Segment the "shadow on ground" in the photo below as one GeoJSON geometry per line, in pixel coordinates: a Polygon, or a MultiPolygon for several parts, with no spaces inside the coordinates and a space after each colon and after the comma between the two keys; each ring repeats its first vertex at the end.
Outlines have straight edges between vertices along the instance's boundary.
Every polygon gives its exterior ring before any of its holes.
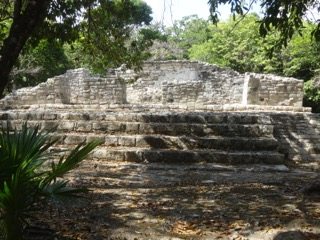
{"type": "MultiPolygon", "coordinates": [[[[66,206],[58,211],[55,206],[51,206],[51,210],[41,216],[59,235],[73,239],[174,239],[238,239],[285,239],[285,233],[297,230],[301,230],[307,236],[318,236],[320,227],[320,204],[319,197],[315,196],[306,197],[302,193],[301,189],[313,181],[316,175],[310,172],[289,172],[285,173],[273,172],[237,171],[233,169],[219,171],[213,170],[211,165],[200,165],[192,169],[182,166],[155,164],[134,164],[129,168],[127,164],[109,163],[109,167],[105,166],[104,175],[94,182],[89,176],[81,179],[77,178],[74,183],[89,186],[92,191],[87,195],[84,201],[71,208],[66,206]]],[[[301,240],[295,233],[293,240],[301,240]]]]}

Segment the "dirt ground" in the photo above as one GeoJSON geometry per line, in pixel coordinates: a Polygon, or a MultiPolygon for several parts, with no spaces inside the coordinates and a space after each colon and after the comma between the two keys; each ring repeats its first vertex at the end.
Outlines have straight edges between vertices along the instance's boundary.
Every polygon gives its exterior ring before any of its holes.
{"type": "Polygon", "coordinates": [[[69,176],[72,185],[89,187],[90,191],[85,198],[70,201],[63,204],[59,203],[53,203],[43,208],[37,219],[41,224],[55,233],[55,239],[76,240],[88,239],[92,240],[107,239],[113,240],[156,239],[165,240],[194,239],[275,240],[289,240],[320,239],[320,194],[307,187],[319,178],[319,174],[314,171],[288,169],[284,166],[269,167],[265,166],[251,166],[231,167],[209,164],[185,165],[141,164],[109,162],[94,165],[87,163],[69,176]]]}

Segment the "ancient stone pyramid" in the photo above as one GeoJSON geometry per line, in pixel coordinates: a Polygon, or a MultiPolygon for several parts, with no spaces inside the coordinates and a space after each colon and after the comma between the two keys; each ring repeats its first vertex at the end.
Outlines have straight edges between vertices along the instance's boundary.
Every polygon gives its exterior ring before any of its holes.
{"type": "Polygon", "coordinates": [[[292,78],[286,78],[270,75],[248,73],[240,74],[234,71],[203,63],[186,61],[163,61],[161,62],[146,62],[141,71],[137,72],[123,67],[109,70],[106,76],[96,76],[84,69],[69,70],[63,75],[52,78],[36,87],[20,89],[1,100],[0,105],[2,109],[0,113],[1,125],[14,129],[20,127],[23,122],[27,121],[29,125],[40,124],[43,129],[57,128],[54,134],[61,137],[61,141],[51,150],[57,152],[68,149],[82,142],[97,139],[102,139],[104,143],[90,156],[97,161],[106,160],[146,163],[157,162],[189,164],[203,162],[225,164],[272,164],[297,163],[303,166],[318,166],[319,161],[320,144],[318,115],[310,113],[310,109],[302,107],[303,90],[303,81],[292,78]]]}

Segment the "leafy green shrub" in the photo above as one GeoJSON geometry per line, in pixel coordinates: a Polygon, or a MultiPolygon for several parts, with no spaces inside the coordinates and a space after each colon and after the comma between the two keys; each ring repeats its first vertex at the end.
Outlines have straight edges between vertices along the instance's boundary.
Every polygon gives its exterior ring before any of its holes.
{"type": "Polygon", "coordinates": [[[203,61],[225,67],[229,67],[240,72],[253,72],[272,73],[308,80],[314,76],[315,70],[319,68],[320,57],[320,44],[314,41],[309,37],[315,25],[305,21],[305,27],[301,30],[301,34],[295,34],[286,48],[279,50],[273,52],[272,58],[270,58],[270,51],[279,39],[279,35],[275,32],[263,38],[259,35],[260,17],[256,14],[249,14],[243,19],[237,15],[236,21],[232,18],[224,22],[221,22],[216,25],[208,25],[208,39],[204,41],[192,44],[188,50],[190,59],[203,61]]]}
{"type": "Polygon", "coordinates": [[[30,211],[34,209],[35,204],[42,199],[48,199],[52,197],[67,197],[74,196],[80,192],[86,191],[86,189],[75,189],[67,186],[68,181],[62,179],[63,176],[78,165],[96,146],[100,144],[98,141],[92,142],[85,145],[81,144],[76,147],[66,158],[62,157],[57,163],[51,162],[48,167],[48,160],[53,160],[47,150],[58,140],[56,139],[51,139],[47,133],[39,131],[39,127],[29,128],[24,124],[21,131],[15,130],[13,133],[8,130],[3,130],[0,134],[0,219],[1,223],[0,229],[3,236],[0,235],[0,239],[13,240],[23,239],[23,228],[29,216],[30,211]]]}
{"type": "Polygon", "coordinates": [[[67,69],[73,68],[73,66],[67,57],[63,48],[63,45],[57,41],[41,40],[35,47],[31,44],[26,45],[22,53],[19,57],[18,61],[15,67],[11,73],[11,79],[16,88],[26,87],[30,86],[34,86],[42,82],[45,82],[48,78],[59,75],[65,73],[67,69]]]}
{"type": "Polygon", "coordinates": [[[312,107],[312,111],[315,112],[320,112],[320,88],[316,86],[315,85],[314,80],[310,80],[304,83],[304,106],[312,107]]]}

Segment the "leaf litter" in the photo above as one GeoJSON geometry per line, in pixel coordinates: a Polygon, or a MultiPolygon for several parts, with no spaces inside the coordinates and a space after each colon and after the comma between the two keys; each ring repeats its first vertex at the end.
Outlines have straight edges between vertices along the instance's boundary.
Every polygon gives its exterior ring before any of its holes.
{"type": "MultiPolygon", "coordinates": [[[[38,223],[45,225],[56,232],[56,239],[78,240],[87,239],[176,239],[235,239],[239,240],[262,239],[281,239],[282,234],[301,231],[293,236],[303,236],[303,238],[293,238],[293,240],[308,239],[320,239],[320,196],[305,196],[301,190],[313,181],[313,177],[283,173],[288,175],[276,184],[272,175],[267,177],[260,174],[254,179],[246,180],[247,175],[242,176],[238,173],[231,179],[223,179],[212,182],[192,181],[161,182],[156,180],[158,176],[153,176],[152,181],[147,181],[146,187],[143,182],[139,184],[125,183],[121,186],[103,183],[100,187],[96,182],[84,199],[72,206],[60,204],[49,204],[42,207],[43,211],[34,214],[38,223]]],[[[83,186],[82,181],[78,181],[74,183],[83,186]]],[[[90,182],[84,182],[90,188],[90,182]]]]}

